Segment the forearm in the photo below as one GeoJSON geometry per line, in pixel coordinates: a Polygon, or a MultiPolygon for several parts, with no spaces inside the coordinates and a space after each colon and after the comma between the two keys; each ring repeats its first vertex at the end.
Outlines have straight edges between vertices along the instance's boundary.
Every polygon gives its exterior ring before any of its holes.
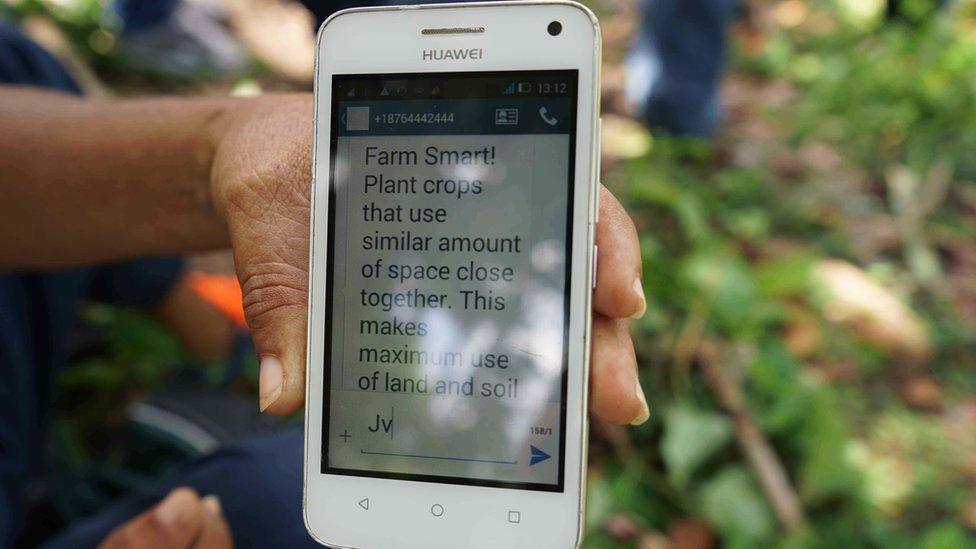
{"type": "Polygon", "coordinates": [[[201,100],[157,99],[104,102],[91,102],[58,93],[0,86],[0,269],[41,268],[90,263],[147,254],[192,251],[227,245],[226,225],[214,205],[210,189],[210,173],[219,134],[229,112],[238,108],[243,102],[231,99],[201,100]]]}

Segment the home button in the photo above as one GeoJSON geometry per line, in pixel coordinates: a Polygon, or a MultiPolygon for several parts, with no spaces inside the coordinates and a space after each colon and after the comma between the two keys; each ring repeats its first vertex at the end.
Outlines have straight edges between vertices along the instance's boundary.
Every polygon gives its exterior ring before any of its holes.
{"type": "Polygon", "coordinates": [[[433,516],[438,517],[442,516],[444,513],[444,509],[442,505],[438,504],[435,504],[431,506],[430,511],[433,516]]]}

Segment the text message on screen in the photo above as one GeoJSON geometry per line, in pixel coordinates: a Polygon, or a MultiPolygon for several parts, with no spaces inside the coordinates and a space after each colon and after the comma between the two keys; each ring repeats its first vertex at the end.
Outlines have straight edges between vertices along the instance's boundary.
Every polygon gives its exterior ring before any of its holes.
{"type": "Polygon", "coordinates": [[[558,491],[563,483],[568,301],[575,128],[576,71],[355,76],[334,77],[330,193],[327,346],[322,472],[327,473],[558,491]]]}

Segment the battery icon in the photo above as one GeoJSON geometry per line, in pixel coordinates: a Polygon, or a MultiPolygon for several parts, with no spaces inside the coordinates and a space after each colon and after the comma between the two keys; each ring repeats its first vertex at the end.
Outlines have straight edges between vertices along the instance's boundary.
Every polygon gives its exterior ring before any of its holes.
{"type": "Polygon", "coordinates": [[[518,92],[521,93],[530,93],[532,90],[532,84],[529,82],[519,82],[518,85],[518,92]]]}

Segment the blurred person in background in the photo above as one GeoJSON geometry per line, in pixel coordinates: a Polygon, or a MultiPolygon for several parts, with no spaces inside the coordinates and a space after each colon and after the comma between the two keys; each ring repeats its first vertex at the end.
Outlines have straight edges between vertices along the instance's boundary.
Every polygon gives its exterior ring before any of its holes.
{"type": "MultiPolygon", "coordinates": [[[[719,90],[727,56],[727,30],[741,9],[740,0],[646,0],[642,3],[640,24],[625,65],[627,73],[626,96],[628,110],[652,128],[658,128],[678,136],[709,137],[716,132],[721,121],[719,90]]],[[[122,27],[118,47],[119,56],[134,69],[183,78],[205,75],[221,77],[237,74],[246,66],[245,52],[221,22],[225,17],[218,5],[188,0],[116,0],[115,7],[122,27]]],[[[407,3],[431,3],[406,0],[300,0],[313,15],[316,29],[333,13],[346,8],[407,3]]]]}
{"type": "Polygon", "coordinates": [[[231,76],[240,72],[247,66],[247,53],[222,23],[226,16],[217,4],[179,0],[116,0],[113,7],[119,18],[122,30],[117,47],[119,55],[127,65],[136,70],[185,79],[202,76],[215,77],[231,76]]]}
{"type": "MultiPolygon", "coordinates": [[[[179,287],[183,262],[174,255],[232,246],[249,326],[260,363],[260,409],[276,414],[293,414],[303,403],[312,99],[306,94],[268,96],[248,100],[225,98],[124,100],[101,102],[78,99],[78,87],[57,61],[12,26],[0,21],[0,232],[0,476],[0,544],[12,544],[22,527],[26,483],[44,473],[46,429],[56,373],[64,364],[79,300],[104,299],[156,309],[179,287]]],[[[316,546],[305,531],[301,517],[302,432],[298,425],[280,432],[234,443],[190,464],[177,475],[149,489],[126,495],[46,542],[50,547],[145,547],[290,546],[316,546]]],[[[634,225],[612,194],[601,188],[601,220],[596,234],[602,253],[595,296],[591,407],[595,414],[615,424],[640,424],[650,416],[636,373],[636,360],[627,325],[647,308],[641,284],[641,264],[634,225]]]]}
{"type": "Polygon", "coordinates": [[[626,59],[626,97],[629,108],[651,128],[661,128],[676,136],[709,137],[717,131],[722,118],[719,91],[726,64],[728,36],[726,32],[740,10],[739,0],[645,0],[636,39],[626,59]]]}

